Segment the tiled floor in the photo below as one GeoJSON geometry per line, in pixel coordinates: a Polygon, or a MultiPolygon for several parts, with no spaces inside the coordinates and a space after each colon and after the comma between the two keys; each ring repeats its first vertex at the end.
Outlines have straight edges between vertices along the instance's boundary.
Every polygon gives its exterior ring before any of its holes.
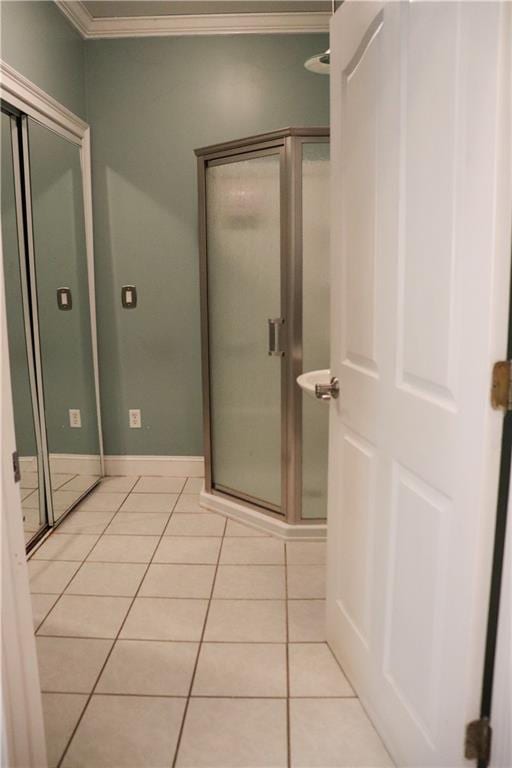
{"type": "Polygon", "coordinates": [[[107,478],[34,554],[29,563],[50,767],[81,768],[201,768],[261,768],[361,766],[377,768],[392,765],[386,751],[324,640],[324,549],[323,543],[285,543],[199,507],[200,480],[193,478],[107,478]]]}

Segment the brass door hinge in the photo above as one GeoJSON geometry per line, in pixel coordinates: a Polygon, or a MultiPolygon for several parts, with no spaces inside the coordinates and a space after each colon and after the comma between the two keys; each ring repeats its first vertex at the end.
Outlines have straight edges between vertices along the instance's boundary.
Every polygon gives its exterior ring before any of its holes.
{"type": "Polygon", "coordinates": [[[475,760],[488,764],[490,759],[491,749],[492,729],[488,718],[482,718],[468,723],[466,727],[465,742],[465,757],[469,760],[475,760]]]}
{"type": "Polygon", "coordinates": [[[502,409],[508,411],[512,410],[512,360],[496,362],[493,367],[491,398],[492,407],[495,409],[502,409]]]}

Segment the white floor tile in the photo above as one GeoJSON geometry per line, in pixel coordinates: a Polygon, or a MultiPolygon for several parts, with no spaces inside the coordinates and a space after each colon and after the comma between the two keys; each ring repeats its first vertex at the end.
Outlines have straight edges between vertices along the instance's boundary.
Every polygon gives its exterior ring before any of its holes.
{"type": "Polygon", "coordinates": [[[284,601],[262,600],[212,600],[209,613],[204,637],[205,641],[250,642],[286,642],[285,605],[284,601]]]}
{"type": "Polygon", "coordinates": [[[34,489],[38,487],[38,476],[37,472],[23,472],[22,470],[21,475],[20,487],[23,489],[27,489],[29,488],[34,489]]]}
{"type": "Polygon", "coordinates": [[[58,594],[63,592],[69,582],[80,566],[80,562],[54,561],[35,560],[31,559],[28,563],[29,580],[31,592],[35,593],[58,594]]]}
{"type": "Polygon", "coordinates": [[[131,602],[131,598],[63,595],[38,630],[38,635],[76,637],[114,638],[118,631],[126,615],[131,602]]]}
{"type": "Polygon", "coordinates": [[[103,535],[87,558],[87,562],[114,562],[137,563],[149,563],[159,541],[158,536],[103,535]]]}
{"type": "Polygon", "coordinates": [[[287,697],[286,653],[286,644],[266,644],[245,643],[241,644],[229,643],[202,643],[193,688],[192,695],[197,696],[269,697],[287,697]]]}
{"type": "Polygon", "coordinates": [[[210,597],[215,571],[215,565],[154,564],[150,564],[149,568],[139,593],[141,597],[209,598],[210,597]]]}
{"type": "MultiPolygon", "coordinates": [[[[51,485],[53,491],[63,488],[66,490],[79,490],[82,489],[78,486],[70,486],[69,484],[76,475],[68,473],[51,473],[51,485]]],[[[84,488],[89,487],[90,483],[84,488]]]]}
{"type": "Polygon", "coordinates": [[[189,477],[186,482],[182,493],[188,494],[189,493],[194,494],[198,494],[203,490],[204,486],[204,478],[197,478],[189,477]]]}
{"type": "Polygon", "coordinates": [[[95,490],[84,499],[80,504],[79,509],[83,511],[84,510],[98,512],[114,512],[118,510],[126,497],[126,493],[122,492],[116,493],[107,493],[99,490],[95,490]]]}
{"type": "Polygon", "coordinates": [[[174,514],[171,518],[165,531],[165,535],[176,536],[222,536],[226,523],[226,519],[222,516],[211,513],[203,514],[184,514],[174,514]]]}
{"type": "Polygon", "coordinates": [[[96,693],[105,693],[139,695],[182,696],[188,695],[198,649],[198,643],[124,640],[118,640],[106,666],[96,689],[96,693]]]}
{"type": "Polygon", "coordinates": [[[210,511],[200,505],[199,496],[198,494],[182,494],[177,501],[174,511],[176,513],[207,513],[210,511]]]}
{"type": "Polygon", "coordinates": [[[325,602],[322,600],[288,600],[288,609],[289,638],[290,642],[323,642],[326,640],[325,631],[325,602]]]}
{"type": "Polygon", "coordinates": [[[91,692],[112,645],[112,641],[108,640],[59,637],[48,637],[38,636],[36,640],[37,652],[39,667],[41,690],[45,692],[62,692],[87,693],[91,692]]]}
{"type": "Polygon", "coordinates": [[[182,490],[186,482],[186,478],[172,477],[160,477],[144,476],[139,479],[132,491],[136,493],[166,493],[179,494],[182,490]]]}
{"type": "Polygon", "coordinates": [[[185,699],[150,697],[93,695],[62,764],[63,768],[162,768],[170,766],[177,742],[185,705],[185,699]]]}
{"type": "Polygon", "coordinates": [[[290,721],[291,765],[295,768],[385,768],[393,765],[380,739],[357,699],[290,699],[290,721]]]}
{"type": "Polygon", "coordinates": [[[171,513],[166,512],[117,512],[105,532],[106,535],[115,534],[148,535],[162,535],[171,513]]]}
{"type": "Polygon", "coordinates": [[[98,512],[76,509],[61,524],[58,529],[59,533],[101,534],[105,529],[114,515],[114,512],[98,512]]]}
{"type": "Polygon", "coordinates": [[[305,599],[320,598],[325,598],[326,582],[326,565],[288,565],[287,570],[287,580],[288,596],[290,599],[299,598],[305,599]]]}
{"type": "MultiPolygon", "coordinates": [[[[67,478],[60,486],[63,490],[76,491],[85,491],[96,483],[101,478],[97,475],[62,475],[67,478]]],[[[56,488],[54,480],[56,475],[52,475],[52,487],[56,488]]]]}
{"type": "Polygon", "coordinates": [[[178,498],[178,494],[168,493],[132,493],[126,499],[120,511],[125,512],[165,512],[170,513],[173,509],[178,498]]]}
{"type": "Polygon", "coordinates": [[[220,564],[258,564],[262,565],[279,564],[284,564],[284,543],[274,538],[224,538],[220,560],[220,564]]]}
{"type": "Polygon", "coordinates": [[[138,476],[108,476],[103,478],[99,487],[102,492],[130,492],[138,480],[138,476]]]}
{"type": "Polygon", "coordinates": [[[121,632],[120,637],[124,639],[137,639],[187,641],[196,641],[200,640],[205,619],[208,600],[198,600],[137,597],[135,600],[121,632]]]}
{"type": "Polygon", "coordinates": [[[74,491],[66,490],[57,490],[52,493],[53,508],[55,513],[61,513],[71,508],[84,492],[75,490],[74,491]]]}
{"type": "Polygon", "coordinates": [[[326,643],[290,643],[289,650],[290,696],[295,697],[349,697],[355,695],[350,685],[326,643]]]}
{"type": "Polygon", "coordinates": [[[98,540],[99,535],[87,534],[62,534],[57,530],[39,547],[30,560],[52,560],[83,561],[98,540]]]}
{"type": "Polygon", "coordinates": [[[42,698],[44,722],[47,748],[48,768],[57,768],[60,759],[79,718],[88,700],[88,695],[55,693],[43,693],[42,698]]]}
{"type": "Polygon", "coordinates": [[[119,563],[85,562],[66,589],[66,594],[130,597],[134,596],[141,582],[147,567],[145,563],[119,563]]]}
{"type": "Polygon", "coordinates": [[[190,537],[182,536],[178,537],[170,536],[165,536],[161,540],[154,557],[154,563],[210,564],[216,564],[221,543],[221,538],[196,536],[190,537]]]}
{"type": "Polygon", "coordinates": [[[31,594],[32,609],[34,628],[35,631],[58,599],[58,595],[54,594],[36,594],[31,594]]]}
{"type": "Polygon", "coordinates": [[[285,599],[285,566],[261,565],[219,565],[217,573],[214,591],[214,598],[249,599],[285,599]]]}
{"type": "Polygon", "coordinates": [[[321,565],[325,563],[326,555],[326,545],[324,541],[318,542],[303,542],[295,541],[293,542],[287,542],[286,546],[287,554],[287,565],[301,564],[308,565],[321,565]]]}
{"type": "Polygon", "coordinates": [[[178,768],[286,768],[287,758],[286,700],[254,699],[207,699],[193,698],[190,702],[185,721],[177,762],[178,768]]]}

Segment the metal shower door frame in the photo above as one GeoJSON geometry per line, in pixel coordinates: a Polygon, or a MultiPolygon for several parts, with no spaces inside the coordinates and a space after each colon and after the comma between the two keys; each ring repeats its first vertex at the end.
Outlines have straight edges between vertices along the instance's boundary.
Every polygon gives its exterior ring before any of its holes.
{"type": "Polygon", "coordinates": [[[317,524],[323,520],[302,518],[302,393],[296,383],[296,378],[302,371],[302,147],[304,143],[329,142],[329,128],[288,128],[282,130],[215,145],[196,150],[197,162],[200,276],[202,363],[203,427],[205,463],[205,488],[207,492],[230,500],[238,499],[255,509],[290,523],[317,524]],[[209,323],[206,175],[208,166],[244,160],[276,153],[280,154],[280,239],[281,315],[284,319],[284,353],[281,362],[281,509],[238,491],[217,486],[214,481],[212,463],[213,455],[211,413],[212,414],[209,323]]]}

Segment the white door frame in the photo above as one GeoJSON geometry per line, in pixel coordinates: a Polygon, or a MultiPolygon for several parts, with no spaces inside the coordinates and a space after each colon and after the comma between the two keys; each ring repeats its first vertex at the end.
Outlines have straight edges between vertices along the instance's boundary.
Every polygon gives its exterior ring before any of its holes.
{"type": "MultiPolygon", "coordinates": [[[[0,302],[2,389],[1,434],[2,447],[1,554],[1,596],[2,618],[1,649],[1,687],[2,691],[1,712],[1,763],[11,768],[44,768],[47,764],[40,688],[25,549],[20,493],[13,474],[12,455],[16,448],[7,335],[7,326],[3,269],[0,269],[0,302]]],[[[0,239],[0,259],[2,256],[2,247],[0,239]]]]}

